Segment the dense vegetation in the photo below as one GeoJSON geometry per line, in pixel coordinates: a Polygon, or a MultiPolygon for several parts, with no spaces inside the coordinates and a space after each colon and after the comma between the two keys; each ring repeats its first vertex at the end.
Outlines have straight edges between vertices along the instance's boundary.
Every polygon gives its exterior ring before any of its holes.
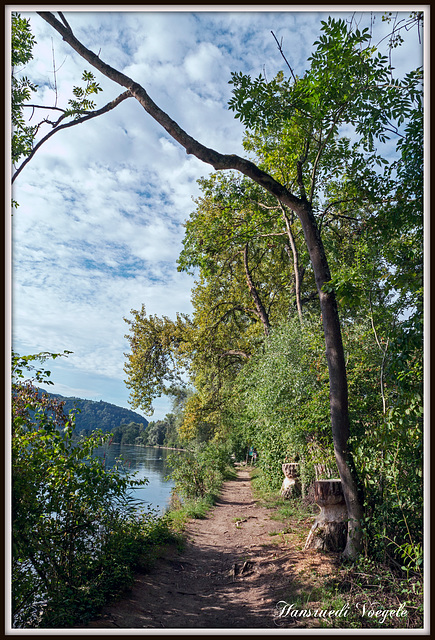
{"type": "Polygon", "coordinates": [[[234,478],[235,474],[232,448],[229,444],[215,442],[201,443],[196,442],[189,445],[186,451],[169,455],[167,461],[173,470],[171,476],[175,483],[171,501],[171,507],[167,516],[175,530],[182,529],[186,521],[192,518],[203,518],[215,503],[220,491],[223,481],[234,478]]]}
{"type": "Polygon", "coordinates": [[[46,375],[42,367],[34,368],[34,362],[56,356],[41,355],[26,357],[13,356],[12,487],[12,617],[14,626],[19,628],[36,627],[48,628],[67,627],[86,621],[108,600],[132,583],[134,571],[149,565],[158,545],[175,539],[167,520],[137,506],[130,496],[130,488],[148,482],[138,481],[124,469],[121,461],[111,469],[106,469],[102,460],[92,454],[95,449],[109,439],[110,435],[97,430],[89,436],[74,437],[74,413],[66,414],[62,403],[53,398],[39,393],[33,383],[45,381],[46,375]]]}

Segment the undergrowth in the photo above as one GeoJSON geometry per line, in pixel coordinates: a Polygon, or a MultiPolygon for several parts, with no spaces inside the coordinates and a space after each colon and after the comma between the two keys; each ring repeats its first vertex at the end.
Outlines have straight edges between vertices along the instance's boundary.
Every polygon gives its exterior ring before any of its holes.
{"type": "Polygon", "coordinates": [[[180,533],[190,519],[203,519],[214,505],[219,495],[223,482],[236,477],[235,471],[229,448],[223,444],[211,443],[194,445],[188,450],[168,456],[168,462],[172,469],[171,477],[176,483],[172,494],[170,506],[167,516],[172,528],[180,533]]]}

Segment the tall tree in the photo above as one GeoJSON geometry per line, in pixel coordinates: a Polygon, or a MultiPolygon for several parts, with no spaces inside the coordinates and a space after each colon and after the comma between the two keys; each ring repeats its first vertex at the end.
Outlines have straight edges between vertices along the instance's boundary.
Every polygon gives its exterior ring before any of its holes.
{"type": "MultiPolygon", "coordinates": [[[[340,166],[340,156],[334,142],[339,126],[352,126],[366,155],[365,166],[369,168],[375,164],[378,157],[375,148],[375,140],[386,141],[387,131],[395,131],[409,115],[413,102],[404,88],[415,87],[420,81],[418,74],[406,78],[404,84],[392,79],[388,59],[374,51],[367,31],[351,31],[344,21],[328,19],[322,26],[323,33],[310,59],[311,67],[302,78],[283,81],[281,76],[268,83],[263,77],[255,80],[241,74],[233,74],[234,95],[230,105],[245,124],[252,129],[285,130],[292,159],[294,187],[278,180],[254,163],[238,156],[221,154],[198,142],[156,105],[141,85],[103,61],[77,39],[62,14],[59,21],[51,12],[39,12],[40,16],[55,28],[65,41],[99,71],[125,88],[162,127],[191,154],[219,170],[236,169],[256,182],[294,212],[299,219],[313,268],[321,308],[329,375],[331,424],[336,460],[343,486],[349,517],[348,537],[345,554],[353,558],[361,547],[361,528],[362,508],[350,450],[348,444],[349,432],[348,393],[345,360],[335,290],[327,285],[331,279],[330,269],[314,211],[318,189],[327,181],[328,173],[340,166]]],[[[361,188],[371,191],[373,187],[372,175],[362,168],[361,188]]]]}

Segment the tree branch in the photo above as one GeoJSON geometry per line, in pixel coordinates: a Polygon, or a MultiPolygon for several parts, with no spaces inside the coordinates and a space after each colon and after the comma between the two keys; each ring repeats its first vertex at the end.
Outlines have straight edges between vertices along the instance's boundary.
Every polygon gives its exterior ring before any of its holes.
{"type": "Polygon", "coordinates": [[[221,353],[219,357],[221,358],[224,357],[232,355],[240,356],[246,358],[244,359],[249,359],[251,356],[245,352],[240,350],[228,350],[226,351],[221,353]]]}
{"type": "MultiPolygon", "coordinates": [[[[294,270],[295,286],[296,302],[299,319],[302,325],[302,312],[300,296],[300,283],[299,260],[298,252],[289,220],[285,210],[282,204],[280,203],[282,214],[286,227],[292,254],[293,256],[293,266],[294,270]]],[[[288,246],[286,244],[285,248],[288,246]]]]}
{"type": "Polygon", "coordinates": [[[73,32],[69,24],[64,16],[62,12],[59,11],[58,14],[65,26],[72,35],[73,33],[73,32]]]}
{"type": "MultiPolygon", "coordinates": [[[[33,157],[39,148],[54,134],[63,129],[77,125],[101,115],[110,111],[127,98],[132,97],[129,91],[126,91],[100,109],[87,115],[65,124],[58,126],[54,128],[45,136],[44,136],[32,150],[30,154],[21,164],[12,176],[12,183],[13,183],[22,170],[33,157]]],[[[59,122],[66,115],[64,114],[57,122],[59,122]]]]}
{"type": "Polygon", "coordinates": [[[192,154],[202,161],[212,166],[216,170],[224,170],[233,169],[249,177],[290,207],[300,209],[303,205],[303,201],[289,191],[268,174],[259,168],[252,162],[233,154],[222,154],[201,144],[186,132],[160,108],[153,101],[142,86],[135,82],[131,78],[102,61],[97,55],[88,49],[50,12],[37,12],[39,16],[51,25],[73,49],[93,66],[110,79],[128,89],[143,107],[169,134],[176,141],[185,148],[187,154],[192,154]]]}
{"type": "Polygon", "coordinates": [[[243,260],[245,271],[248,287],[253,299],[260,318],[263,324],[265,335],[269,337],[270,331],[270,324],[268,315],[262,303],[252,279],[248,264],[248,243],[246,243],[243,252],[243,260]]]}
{"type": "Polygon", "coordinates": [[[319,142],[319,147],[317,155],[313,164],[311,180],[310,199],[310,203],[312,203],[314,197],[316,177],[318,165],[323,152],[333,133],[336,125],[342,113],[347,105],[347,102],[340,106],[335,115],[334,119],[332,123],[329,131],[326,137],[323,142],[319,142]]]}
{"type": "Polygon", "coordinates": [[[37,108],[45,109],[50,110],[56,110],[60,111],[64,113],[65,111],[66,110],[59,107],[54,106],[50,106],[31,104],[24,104],[23,107],[30,107],[34,109],[37,108]]]}
{"type": "Polygon", "coordinates": [[[291,73],[294,81],[296,84],[296,78],[292,69],[283,52],[281,44],[278,41],[272,30],[271,32],[277,44],[279,50],[291,73]]]}

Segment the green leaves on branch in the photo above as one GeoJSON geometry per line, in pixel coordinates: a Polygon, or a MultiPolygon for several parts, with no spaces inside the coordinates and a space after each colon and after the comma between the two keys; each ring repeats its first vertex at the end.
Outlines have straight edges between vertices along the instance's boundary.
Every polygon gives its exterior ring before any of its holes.
{"type": "MultiPolygon", "coordinates": [[[[11,155],[12,163],[17,169],[15,177],[40,145],[60,126],[61,128],[66,118],[71,117],[77,120],[83,115],[95,109],[96,103],[90,99],[90,96],[98,94],[102,89],[92,72],[84,71],[82,77],[85,87],[75,86],[73,90],[74,98],[68,99],[68,108],[64,110],[56,107],[62,114],[54,123],[46,117],[35,125],[30,125],[24,110],[31,98],[32,94],[37,92],[37,85],[26,76],[19,77],[20,69],[33,59],[33,47],[37,43],[32,33],[29,19],[24,19],[17,13],[12,13],[11,38],[12,49],[11,54],[12,69],[11,86],[12,151],[11,155]],[[37,142],[36,138],[41,125],[51,125],[51,132],[42,137],[37,142]]],[[[32,105],[32,109],[44,108],[44,105],[32,105]]],[[[15,207],[18,203],[13,203],[15,207]]]]}
{"type": "Polygon", "coordinates": [[[12,13],[11,36],[11,42],[12,46],[11,55],[12,74],[11,83],[12,100],[11,105],[12,127],[12,161],[14,165],[24,156],[29,155],[33,146],[33,140],[38,127],[28,125],[23,115],[23,108],[26,102],[30,100],[32,93],[37,91],[37,86],[29,80],[26,76],[18,77],[19,67],[27,64],[33,57],[33,48],[36,42],[31,30],[29,19],[23,19],[18,13],[12,13]]]}
{"type": "Polygon", "coordinates": [[[124,355],[127,359],[124,370],[127,375],[126,385],[130,392],[130,402],[133,408],[140,408],[149,415],[153,413],[152,403],[153,399],[169,392],[172,384],[183,384],[182,374],[184,369],[186,354],[184,346],[188,339],[190,324],[187,314],[178,314],[175,322],[166,317],[148,316],[143,304],[140,311],[132,310],[133,319],[124,319],[130,328],[130,333],[126,337],[130,344],[130,353],[124,355]]]}
{"type": "Polygon", "coordinates": [[[38,354],[22,356],[12,351],[11,366],[12,378],[13,384],[17,384],[20,379],[24,379],[26,371],[27,378],[31,382],[43,383],[48,384],[54,384],[48,380],[50,372],[40,368],[36,369],[32,363],[36,361],[43,363],[50,359],[55,359],[59,357],[66,357],[74,352],[66,350],[62,353],[58,353],[42,352],[38,354]],[[34,372],[32,378],[28,378],[29,372],[34,372]]]}
{"type": "Polygon", "coordinates": [[[65,115],[68,116],[74,115],[76,119],[85,112],[95,109],[96,103],[89,99],[89,96],[93,94],[97,94],[103,90],[97,82],[96,83],[95,77],[92,72],[84,71],[81,79],[86,83],[85,87],[74,86],[73,91],[75,98],[67,100],[70,108],[65,111],[65,115]]]}
{"type": "MultiPolygon", "coordinates": [[[[12,613],[14,626],[21,628],[44,627],[70,627],[83,621],[100,607],[110,595],[120,592],[132,579],[132,569],[145,550],[152,516],[138,511],[129,496],[130,488],[148,482],[136,480],[119,465],[106,470],[104,461],[92,452],[111,436],[98,431],[85,438],[76,438],[74,431],[74,414],[65,415],[62,403],[43,394],[25,378],[24,371],[36,360],[44,360],[64,354],[43,354],[23,357],[13,354],[12,416],[12,613]]],[[[32,379],[42,383],[49,374],[37,368],[32,379]]]]}
{"type": "Polygon", "coordinates": [[[384,143],[388,138],[388,132],[395,134],[412,111],[414,100],[421,88],[422,76],[421,69],[415,70],[402,81],[392,78],[388,57],[383,55],[370,45],[371,36],[367,27],[362,31],[349,29],[344,20],[329,19],[322,23],[322,36],[315,42],[316,48],[310,58],[310,68],[295,80],[282,78],[282,73],[269,82],[261,76],[255,79],[240,73],[232,73],[233,95],[229,102],[229,107],[249,130],[267,132],[288,130],[292,122],[308,136],[313,132],[324,141],[343,125],[352,125],[359,136],[367,152],[373,152],[376,138],[384,143]]]}

